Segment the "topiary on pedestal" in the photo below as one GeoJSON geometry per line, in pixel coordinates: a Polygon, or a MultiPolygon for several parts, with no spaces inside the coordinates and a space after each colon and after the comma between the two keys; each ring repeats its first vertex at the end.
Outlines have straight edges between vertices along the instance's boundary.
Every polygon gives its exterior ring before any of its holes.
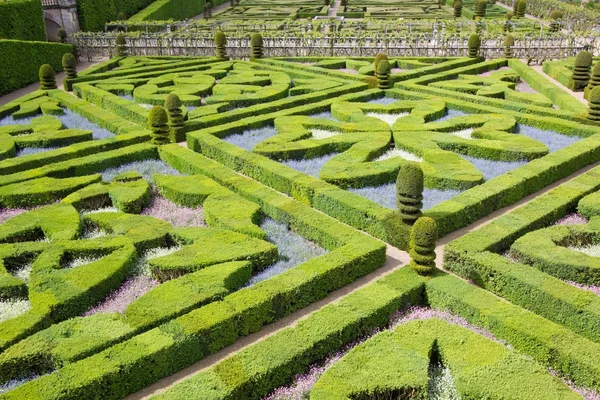
{"type": "Polygon", "coordinates": [[[381,61],[385,59],[386,61],[388,58],[387,54],[381,53],[380,53],[375,56],[375,57],[373,65],[374,69],[374,76],[377,77],[377,69],[380,62],[381,61]]]}
{"type": "Polygon", "coordinates": [[[60,43],[67,43],[67,38],[68,36],[66,30],[62,28],[59,28],[57,31],[57,37],[60,43]]]}
{"type": "Polygon", "coordinates": [[[203,8],[204,14],[204,18],[207,19],[211,18],[212,16],[212,3],[209,1],[207,1],[203,8]]]}
{"type": "Polygon", "coordinates": [[[487,7],[487,0],[478,0],[475,4],[475,11],[473,19],[476,19],[477,17],[481,18],[485,18],[487,7]]]}
{"type": "Polygon", "coordinates": [[[586,116],[587,120],[596,121],[600,122],[600,86],[596,86],[589,92],[588,99],[588,112],[586,116]]]}
{"type": "Polygon", "coordinates": [[[169,125],[170,126],[171,134],[175,142],[179,142],[181,130],[184,126],[184,119],[182,107],[182,103],[178,95],[174,93],[170,93],[166,98],[164,106],[167,112],[169,125]]]}
{"type": "Polygon", "coordinates": [[[121,32],[117,34],[115,42],[116,46],[116,55],[119,56],[125,56],[127,52],[126,41],[125,35],[121,32]]]}
{"type": "Polygon", "coordinates": [[[596,86],[600,86],[600,62],[596,62],[593,67],[592,72],[591,78],[589,82],[584,91],[584,97],[588,100],[590,93],[596,86]]]}
{"type": "Polygon", "coordinates": [[[258,33],[254,33],[251,37],[251,54],[250,61],[253,61],[255,59],[259,59],[263,57],[263,40],[262,36],[258,33]]]}
{"type": "Polygon", "coordinates": [[[518,4],[520,0],[514,0],[513,3],[513,8],[512,12],[515,16],[516,15],[518,6],[518,4]]]}
{"type": "Polygon", "coordinates": [[[436,241],[438,237],[436,221],[429,217],[420,217],[414,224],[411,230],[410,235],[409,252],[411,259],[409,266],[421,275],[425,275],[431,272],[435,267],[435,260],[436,256],[435,251],[436,241]]]}
{"type": "Polygon", "coordinates": [[[504,57],[507,58],[513,58],[513,52],[512,47],[514,46],[515,40],[513,36],[511,35],[507,35],[504,40],[503,42],[504,52],[504,57]]]}
{"type": "Polygon", "coordinates": [[[423,172],[419,164],[415,162],[407,162],[401,165],[396,182],[396,198],[397,212],[401,220],[406,224],[413,225],[417,219],[422,216],[421,210],[423,205],[422,202],[423,198],[424,178],[423,172]]]}
{"type": "Polygon", "coordinates": [[[227,54],[226,48],[227,42],[227,38],[225,34],[221,31],[219,31],[215,33],[215,41],[217,56],[218,57],[222,59],[226,60],[228,59],[227,54]]]}
{"type": "Polygon", "coordinates": [[[522,18],[525,16],[526,8],[526,1],[524,0],[519,0],[517,3],[516,12],[514,12],[514,17],[517,18],[522,18]]]}
{"type": "Polygon", "coordinates": [[[469,36],[468,43],[468,56],[471,58],[476,58],[478,57],[479,49],[480,51],[481,41],[479,35],[478,35],[474,33],[469,36]]]}
{"type": "Polygon", "coordinates": [[[505,33],[507,32],[511,32],[513,29],[513,25],[511,21],[514,13],[508,12],[505,14],[505,20],[503,25],[503,29],[505,33]]]}
{"type": "Polygon", "coordinates": [[[567,86],[574,91],[583,91],[588,84],[590,79],[591,65],[592,67],[593,57],[591,53],[587,51],[582,51],[577,54],[574,64],[573,72],[567,86]]]}
{"type": "Polygon", "coordinates": [[[456,18],[460,18],[462,15],[462,1],[458,0],[457,0],[453,2],[454,13],[454,17],[456,18]]]}
{"type": "Polygon", "coordinates": [[[57,88],[55,71],[53,69],[49,64],[43,64],[39,70],[39,77],[41,86],[40,87],[41,90],[49,90],[57,88]]]}
{"type": "Polygon", "coordinates": [[[66,75],[65,79],[63,79],[63,87],[68,91],[72,91],[72,80],[77,78],[77,72],[76,68],[77,62],[72,53],[67,53],[63,55],[62,61],[62,65],[66,75]]]}
{"type": "Polygon", "coordinates": [[[389,89],[392,87],[392,83],[390,79],[391,67],[387,59],[382,59],[378,64],[377,69],[377,73],[378,89],[389,89]]]}
{"type": "Polygon", "coordinates": [[[148,122],[149,128],[152,132],[151,137],[151,143],[157,145],[161,145],[169,143],[169,137],[170,129],[168,123],[168,116],[167,112],[164,107],[158,106],[154,106],[150,111],[148,115],[148,122]]]}
{"type": "Polygon", "coordinates": [[[550,17],[551,21],[549,29],[550,32],[558,32],[560,29],[561,21],[564,15],[562,11],[558,10],[555,10],[551,12],[550,17]]]}

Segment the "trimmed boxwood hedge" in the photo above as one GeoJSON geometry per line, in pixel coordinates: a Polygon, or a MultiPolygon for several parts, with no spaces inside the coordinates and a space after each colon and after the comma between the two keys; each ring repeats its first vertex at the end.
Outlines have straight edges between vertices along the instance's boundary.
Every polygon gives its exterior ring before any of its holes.
{"type": "MultiPolygon", "coordinates": [[[[41,1],[37,0],[9,0],[0,2],[0,39],[10,39],[30,41],[46,41],[46,32],[41,1]]],[[[0,57],[4,56],[3,50],[0,57]]],[[[2,70],[8,67],[3,66],[2,70]]],[[[10,57],[5,60],[11,60],[10,57]]],[[[24,65],[18,64],[12,64],[15,65],[24,65]]],[[[16,60],[12,59],[14,63],[16,60]]],[[[17,69],[22,72],[20,68],[17,69]]]]}
{"type": "MultiPolygon", "coordinates": [[[[0,44],[0,95],[8,93],[29,84],[40,80],[38,75],[41,64],[50,64],[55,71],[62,71],[62,58],[64,54],[73,52],[73,47],[67,44],[16,40],[7,40],[1,39],[0,44]]],[[[2,15],[0,15],[0,30],[4,25],[4,20],[2,15]]],[[[4,3],[0,2],[0,12],[5,4],[12,4],[12,2],[4,3]]],[[[27,1],[27,3],[34,3],[37,1],[27,1]]],[[[29,23],[31,19],[23,19],[29,23]]],[[[45,33],[44,36],[41,40],[45,40],[45,33]]]]}

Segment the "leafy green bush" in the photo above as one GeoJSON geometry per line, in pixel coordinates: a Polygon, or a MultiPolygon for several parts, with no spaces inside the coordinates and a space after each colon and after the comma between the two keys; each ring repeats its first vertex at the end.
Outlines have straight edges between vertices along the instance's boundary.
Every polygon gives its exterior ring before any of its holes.
{"type": "Polygon", "coordinates": [[[227,38],[225,34],[221,31],[217,31],[215,34],[215,41],[217,52],[217,56],[222,59],[228,59],[227,56],[226,48],[227,42],[227,38]]]}
{"type": "Polygon", "coordinates": [[[259,59],[263,57],[263,40],[262,35],[258,33],[255,33],[251,35],[251,41],[250,39],[251,47],[251,58],[250,56],[251,61],[254,59],[259,59]]]}
{"type": "Polygon", "coordinates": [[[593,57],[591,53],[587,51],[580,51],[575,59],[574,65],[573,72],[567,86],[574,91],[583,91],[588,84],[590,79],[590,74],[591,68],[593,61],[593,57]]]}
{"type": "Polygon", "coordinates": [[[458,0],[455,0],[453,4],[454,13],[454,17],[456,18],[460,18],[462,15],[462,10],[463,4],[462,6],[462,1],[458,0]]]}
{"type": "Polygon", "coordinates": [[[56,81],[56,76],[55,72],[49,64],[43,64],[40,68],[39,73],[40,83],[41,83],[40,90],[51,90],[57,88],[56,81]]]}
{"type": "Polygon", "coordinates": [[[468,54],[470,58],[477,58],[479,53],[481,42],[479,35],[478,35],[474,33],[469,36],[468,43],[468,54]]]}
{"type": "Polygon", "coordinates": [[[391,67],[389,62],[387,59],[383,59],[378,63],[377,70],[377,77],[378,85],[379,89],[390,89],[393,85],[390,79],[391,67]]]}
{"type": "Polygon", "coordinates": [[[401,165],[396,182],[396,202],[399,216],[402,221],[410,225],[414,224],[414,222],[422,216],[422,206],[424,182],[422,169],[417,162],[407,162],[401,165]]]}
{"type": "Polygon", "coordinates": [[[429,217],[420,217],[414,224],[410,233],[410,248],[409,252],[411,257],[410,266],[415,271],[420,274],[426,274],[431,272],[435,266],[435,260],[436,256],[435,251],[436,241],[438,237],[437,227],[435,221],[429,217]]]}
{"type": "Polygon", "coordinates": [[[152,143],[157,145],[161,145],[169,142],[169,128],[168,124],[169,120],[167,112],[164,107],[158,106],[154,106],[150,111],[148,115],[148,126],[152,133],[152,143]]]}
{"type": "Polygon", "coordinates": [[[0,39],[10,39],[30,41],[47,41],[41,1],[34,0],[10,0],[1,2],[0,3],[0,39]]]}

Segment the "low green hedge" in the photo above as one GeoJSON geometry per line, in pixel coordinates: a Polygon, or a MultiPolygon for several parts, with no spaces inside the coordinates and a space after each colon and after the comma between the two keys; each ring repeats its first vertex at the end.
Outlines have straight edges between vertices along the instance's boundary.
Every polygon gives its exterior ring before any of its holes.
{"type": "MultiPolygon", "coordinates": [[[[0,39],[10,39],[29,41],[46,41],[46,32],[41,1],[34,0],[8,0],[0,3],[0,30],[0,39]]],[[[10,63],[18,63],[12,65],[19,65],[26,67],[25,63],[21,64],[16,59],[5,53],[6,50],[2,49],[2,41],[0,40],[0,59],[3,66],[1,70],[10,69],[10,63]]],[[[35,56],[36,50],[30,49],[28,56],[31,57],[35,56]]],[[[0,83],[4,80],[0,74],[0,83]]],[[[0,85],[0,94],[3,94],[2,88],[0,85]]],[[[23,73],[22,69],[18,68],[20,74],[23,73]]]]}
{"type": "MultiPolygon", "coordinates": [[[[8,93],[21,88],[31,83],[39,82],[39,69],[42,64],[50,64],[55,71],[62,71],[62,58],[65,53],[73,53],[73,46],[65,44],[32,41],[10,40],[0,39],[0,89],[0,95],[8,93]]],[[[14,1],[12,0],[7,3],[0,2],[0,11],[8,5],[15,3],[28,3],[40,5],[38,1],[14,1]]],[[[0,13],[0,19],[2,22],[0,29],[4,28],[6,19],[0,13]]],[[[29,27],[33,23],[30,18],[23,19],[29,27]]],[[[37,40],[45,40],[45,29],[43,38],[37,40]]],[[[44,27],[42,20],[42,28],[44,27]]]]}
{"type": "MultiPolygon", "coordinates": [[[[205,2],[204,0],[197,1],[177,0],[157,0],[146,8],[129,19],[131,21],[164,20],[174,19],[175,20],[183,20],[191,18],[203,13],[205,2]]],[[[212,7],[214,7],[227,2],[227,0],[215,0],[211,1],[212,7]]]]}

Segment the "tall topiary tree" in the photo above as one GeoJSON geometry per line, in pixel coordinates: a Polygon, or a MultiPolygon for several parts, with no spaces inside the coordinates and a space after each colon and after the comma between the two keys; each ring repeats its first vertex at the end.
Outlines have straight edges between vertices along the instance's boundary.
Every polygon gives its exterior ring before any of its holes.
{"type": "Polygon", "coordinates": [[[574,91],[583,91],[588,84],[590,79],[591,68],[593,60],[593,57],[591,53],[587,51],[580,51],[577,55],[575,60],[573,72],[567,86],[574,91]]]}
{"type": "Polygon", "coordinates": [[[468,56],[471,58],[477,58],[480,50],[481,42],[480,38],[478,34],[473,33],[469,36],[468,43],[468,56]]]}
{"type": "Polygon", "coordinates": [[[550,26],[549,28],[550,32],[558,32],[560,29],[561,21],[564,15],[562,11],[558,10],[555,10],[551,12],[550,17],[551,21],[550,26]]]}
{"type": "Polygon", "coordinates": [[[429,217],[420,217],[414,224],[410,233],[409,253],[411,258],[410,267],[418,273],[422,275],[430,273],[435,267],[435,260],[436,256],[435,251],[436,242],[438,235],[436,221],[429,217]]]}
{"type": "Polygon", "coordinates": [[[182,108],[182,103],[178,95],[174,93],[170,93],[166,98],[164,106],[167,112],[168,118],[168,122],[170,127],[170,131],[175,141],[179,141],[179,138],[181,130],[184,126],[184,118],[182,108]]]}
{"type": "Polygon", "coordinates": [[[505,20],[503,25],[503,29],[505,33],[511,32],[513,30],[513,26],[512,21],[511,21],[513,17],[513,13],[509,12],[508,11],[505,15],[505,20]]]}
{"type": "Polygon", "coordinates": [[[148,122],[149,128],[152,132],[151,136],[151,140],[152,144],[159,145],[165,144],[169,143],[169,135],[170,129],[168,123],[169,120],[167,112],[164,107],[160,106],[154,106],[150,111],[148,115],[148,122]]]}
{"type": "Polygon", "coordinates": [[[254,33],[251,37],[251,55],[250,60],[252,61],[255,59],[259,59],[263,57],[263,40],[262,36],[258,33],[254,33]]]}
{"type": "Polygon", "coordinates": [[[504,57],[507,58],[513,58],[513,52],[512,47],[514,46],[515,40],[513,36],[509,34],[505,38],[503,42],[504,52],[504,57]]]}
{"type": "Polygon", "coordinates": [[[127,53],[126,39],[124,34],[121,32],[119,32],[116,37],[115,43],[116,45],[116,55],[119,56],[125,56],[127,53]]]}
{"type": "Polygon", "coordinates": [[[588,113],[586,117],[588,120],[600,122],[600,86],[595,86],[590,92],[588,96],[588,113]]]}
{"type": "Polygon", "coordinates": [[[65,79],[63,79],[63,87],[68,91],[72,91],[72,80],[77,78],[77,72],[76,68],[77,62],[72,53],[67,53],[63,55],[62,61],[62,65],[66,75],[65,79]]]}
{"type": "Polygon", "coordinates": [[[212,16],[212,3],[209,1],[207,1],[204,6],[203,8],[204,14],[204,18],[207,19],[211,18],[212,16]]]}
{"type": "Polygon", "coordinates": [[[590,92],[597,86],[600,86],[600,62],[596,62],[593,67],[592,72],[591,78],[589,82],[584,91],[584,98],[589,99],[590,92]]]}
{"type": "Polygon", "coordinates": [[[67,43],[67,38],[68,36],[66,30],[63,28],[59,28],[57,31],[57,37],[60,43],[67,43]]]}
{"type": "Polygon", "coordinates": [[[377,77],[377,69],[380,62],[381,61],[385,59],[386,61],[388,58],[387,54],[381,53],[380,53],[375,56],[375,57],[373,65],[374,69],[374,76],[377,77]]]}
{"type": "Polygon", "coordinates": [[[227,42],[227,38],[225,34],[221,31],[217,31],[215,34],[215,42],[217,54],[218,57],[222,59],[228,59],[227,54],[226,48],[227,42]]]}
{"type": "Polygon", "coordinates": [[[526,0],[518,0],[516,11],[514,14],[515,18],[523,18],[525,15],[526,10],[527,6],[526,5],[526,0]]]}
{"type": "Polygon", "coordinates": [[[378,89],[389,89],[392,87],[392,83],[390,79],[391,67],[389,61],[386,59],[382,59],[378,64],[377,69],[377,73],[378,89]]]}
{"type": "Polygon", "coordinates": [[[419,164],[415,162],[407,162],[401,165],[396,182],[396,198],[397,212],[401,220],[406,224],[413,225],[417,219],[422,216],[422,206],[424,183],[424,177],[423,172],[419,164]]]}
{"type": "Polygon", "coordinates": [[[487,7],[487,0],[478,0],[475,4],[475,11],[473,19],[476,19],[477,17],[481,18],[485,18],[487,7]]]}
{"type": "Polygon", "coordinates": [[[455,0],[453,4],[454,12],[454,16],[455,18],[459,18],[462,17],[462,1],[458,0],[455,0]]]}
{"type": "Polygon", "coordinates": [[[520,0],[514,0],[513,3],[513,9],[512,11],[513,15],[516,15],[518,7],[518,4],[520,0]]]}
{"type": "Polygon", "coordinates": [[[49,64],[44,64],[39,68],[40,90],[49,90],[57,88],[55,71],[53,69],[49,64]]]}

